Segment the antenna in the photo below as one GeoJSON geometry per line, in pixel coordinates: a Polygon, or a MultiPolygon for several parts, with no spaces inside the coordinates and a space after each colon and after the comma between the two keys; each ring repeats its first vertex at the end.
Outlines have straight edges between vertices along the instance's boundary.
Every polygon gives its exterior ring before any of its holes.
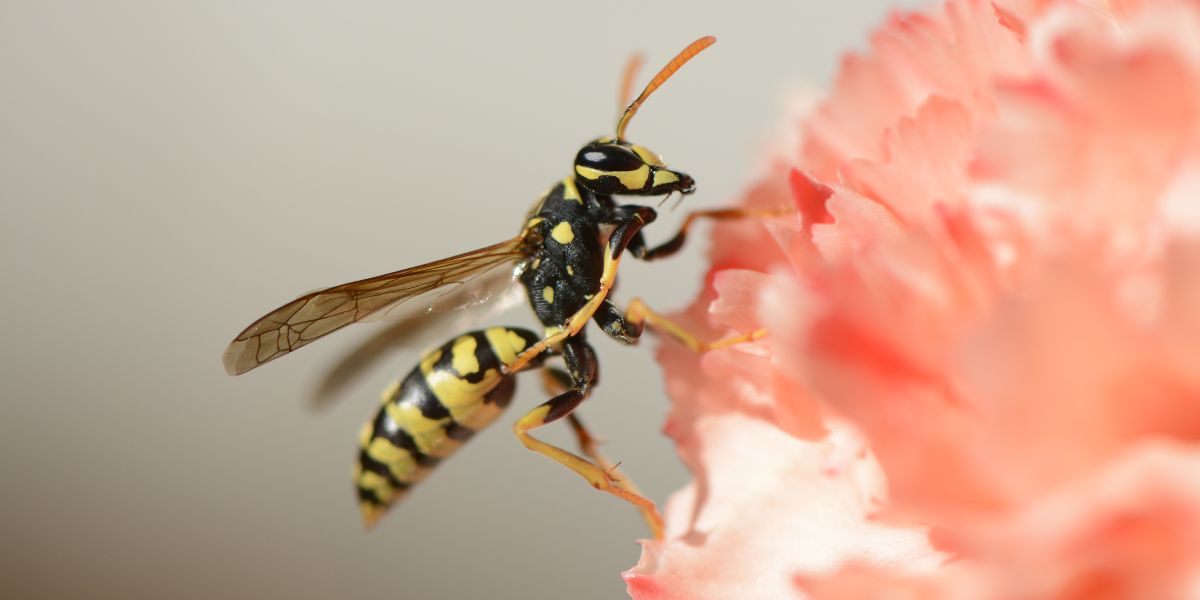
{"type": "Polygon", "coordinates": [[[632,92],[632,87],[637,74],[644,62],[644,55],[640,52],[635,52],[629,58],[624,71],[618,98],[618,108],[621,109],[629,104],[632,92]]]}
{"type": "Polygon", "coordinates": [[[617,140],[623,139],[625,130],[630,120],[647,98],[685,64],[700,52],[707,48],[716,42],[716,38],[712,36],[705,36],[693,42],[685,48],[657,73],[642,92],[626,109],[617,124],[616,133],[617,140]]]}

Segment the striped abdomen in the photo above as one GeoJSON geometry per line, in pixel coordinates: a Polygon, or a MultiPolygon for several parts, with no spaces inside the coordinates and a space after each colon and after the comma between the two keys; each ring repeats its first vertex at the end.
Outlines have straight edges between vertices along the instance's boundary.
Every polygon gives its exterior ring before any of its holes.
{"type": "Polygon", "coordinates": [[[500,366],[511,364],[522,350],[540,340],[533,332],[514,328],[496,327],[464,334],[427,353],[408,375],[385,389],[380,408],[371,420],[363,426],[359,436],[360,452],[354,479],[364,520],[369,527],[411,487],[420,481],[443,458],[450,455],[469,437],[496,419],[510,403],[515,387],[513,376],[501,376],[500,366]]]}

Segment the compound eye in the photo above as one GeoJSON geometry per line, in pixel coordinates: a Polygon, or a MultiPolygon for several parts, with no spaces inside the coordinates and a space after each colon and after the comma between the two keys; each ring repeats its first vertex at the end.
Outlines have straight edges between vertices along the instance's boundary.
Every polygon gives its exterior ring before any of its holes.
{"type": "Polygon", "coordinates": [[[577,165],[605,172],[614,172],[633,171],[642,167],[646,163],[632,151],[622,146],[610,145],[590,145],[580,150],[576,159],[577,165]]]}

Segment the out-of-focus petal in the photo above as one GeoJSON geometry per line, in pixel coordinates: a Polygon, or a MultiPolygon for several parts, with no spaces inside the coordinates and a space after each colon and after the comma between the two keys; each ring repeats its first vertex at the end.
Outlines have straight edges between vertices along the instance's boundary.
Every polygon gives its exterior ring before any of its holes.
{"type": "Polygon", "coordinates": [[[696,459],[706,476],[674,495],[668,504],[668,540],[647,543],[641,562],[625,575],[630,594],[639,600],[660,599],[800,598],[796,576],[830,573],[845,561],[860,562],[900,572],[928,572],[941,563],[941,557],[930,549],[922,531],[887,527],[870,521],[874,501],[884,493],[879,473],[870,456],[859,456],[849,468],[832,474],[821,470],[838,443],[854,443],[834,436],[824,443],[800,441],[753,417],[733,413],[703,418],[693,426],[700,452],[696,459]]]}
{"type": "Polygon", "coordinates": [[[841,163],[851,160],[879,161],[884,158],[884,138],[903,117],[912,116],[932,95],[964,103],[971,112],[989,110],[988,88],[997,80],[1018,77],[1027,72],[1030,58],[1015,33],[1004,25],[990,2],[977,0],[948,3],[927,13],[897,13],[872,37],[872,52],[866,56],[850,54],[845,58],[832,93],[805,125],[807,134],[802,151],[802,166],[821,180],[836,181],[841,163]]]}
{"type": "Polygon", "coordinates": [[[831,96],[781,139],[797,138],[797,152],[776,151],[742,201],[749,207],[795,206],[795,216],[719,224],[713,230],[712,266],[702,296],[679,318],[710,339],[766,327],[769,338],[700,356],[669,342],[659,352],[673,403],[666,430],[696,478],[667,505],[669,540],[646,545],[641,564],[626,576],[637,598],[829,597],[1000,598],[1195,597],[1200,584],[1200,375],[1195,356],[1200,333],[1200,5],[1184,0],[951,0],[939,9],[893,16],[873,37],[868,53],[847,57],[831,96]],[[952,558],[943,564],[931,545],[952,558]]]}

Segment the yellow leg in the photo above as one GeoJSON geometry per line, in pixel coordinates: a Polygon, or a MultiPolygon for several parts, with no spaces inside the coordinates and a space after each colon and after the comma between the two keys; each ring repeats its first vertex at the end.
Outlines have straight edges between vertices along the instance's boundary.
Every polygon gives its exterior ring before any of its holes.
{"type": "MultiPolygon", "coordinates": [[[[589,432],[579,418],[572,413],[567,419],[577,440],[581,453],[606,471],[618,485],[638,495],[643,494],[633,481],[619,469],[619,463],[614,463],[601,454],[597,447],[598,439],[589,432]]],[[[648,523],[661,522],[661,518],[655,510],[651,515],[644,514],[648,523]]]]}
{"type": "MultiPolygon", "coordinates": [[[[629,477],[619,470],[618,464],[614,463],[601,454],[597,447],[599,439],[592,435],[576,414],[572,412],[567,415],[567,420],[576,438],[580,453],[604,470],[615,483],[622,488],[644,498],[642,493],[629,477]]],[[[552,395],[561,394],[571,387],[570,377],[566,372],[551,368],[546,368],[542,370],[544,388],[552,395]]],[[[653,531],[661,531],[663,520],[652,501],[646,500],[651,503],[649,509],[639,505],[638,507],[649,528],[653,531]]],[[[661,537],[655,533],[656,538],[661,537]]]]}
{"type": "Polygon", "coordinates": [[[569,414],[582,400],[582,395],[575,391],[568,391],[533,409],[514,424],[513,431],[524,446],[531,450],[548,457],[572,470],[583,478],[595,489],[608,493],[634,505],[640,511],[647,522],[655,539],[661,539],[663,534],[663,522],[653,501],[622,485],[622,478],[609,469],[597,465],[568,451],[533,437],[528,432],[569,414]]]}
{"type": "MultiPolygon", "coordinates": [[[[502,369],[504,374],[519,372],[535,357],[578,333],[588,322],[602,304],[614,284],[621,257],[621,253],[628,240],[614,243],[610,238],[610,246],[615,246],[619,249],[611,249],[605,253],[599,289],[587,303],[570,318],[563,328],[547,336],[534,345],[522,351],[513,362],[502,369]]],[[[630,237],[638,230],[634,228],[625,237],[630,237]]]]}
{"type": "Polygon", "coordinates": [[[630,304],[625,315],[626,320],[632,324],[640,326],[647,324],[664,334],[675,339],[697,353],[702,353],[764,338],[770,333],[764,328],[745,334],[730,337],[711,342],[704,342],[684,327],[648,307],[643,300],[635,298],[630,304]]]}
{"type": "MultiPolygon", "coordinates": [[[[609,248],[605,255],[599,290],[563,327],[520,353],[515,361],[502,369],[504,375],[520,371],[536,356],[577,334],[593,316],[606,298],[614,283],[622,252],[642,225],[653,220],[653,213],[648,217],[636,216],[636,226],[615,231],[609,241],[609,248]]],[[[789,207],[746,209],[741,208],[698,211],[690,213],[675,236],[667,242],[655,248],[639,251],[638,257],[644,260],[652,260],[672,255],[684,244],[689,228],[697,219],[730,220],[776,217],[794,213],[796,209],[789,207]]],[[[643,305],[647,320],[652,324],[661,323],[660,329],[700,352],[761,338],[766,335],[765,330],[709,344],[700,343],[697,338],[682,328],[647,308],[643,305]]]]}

